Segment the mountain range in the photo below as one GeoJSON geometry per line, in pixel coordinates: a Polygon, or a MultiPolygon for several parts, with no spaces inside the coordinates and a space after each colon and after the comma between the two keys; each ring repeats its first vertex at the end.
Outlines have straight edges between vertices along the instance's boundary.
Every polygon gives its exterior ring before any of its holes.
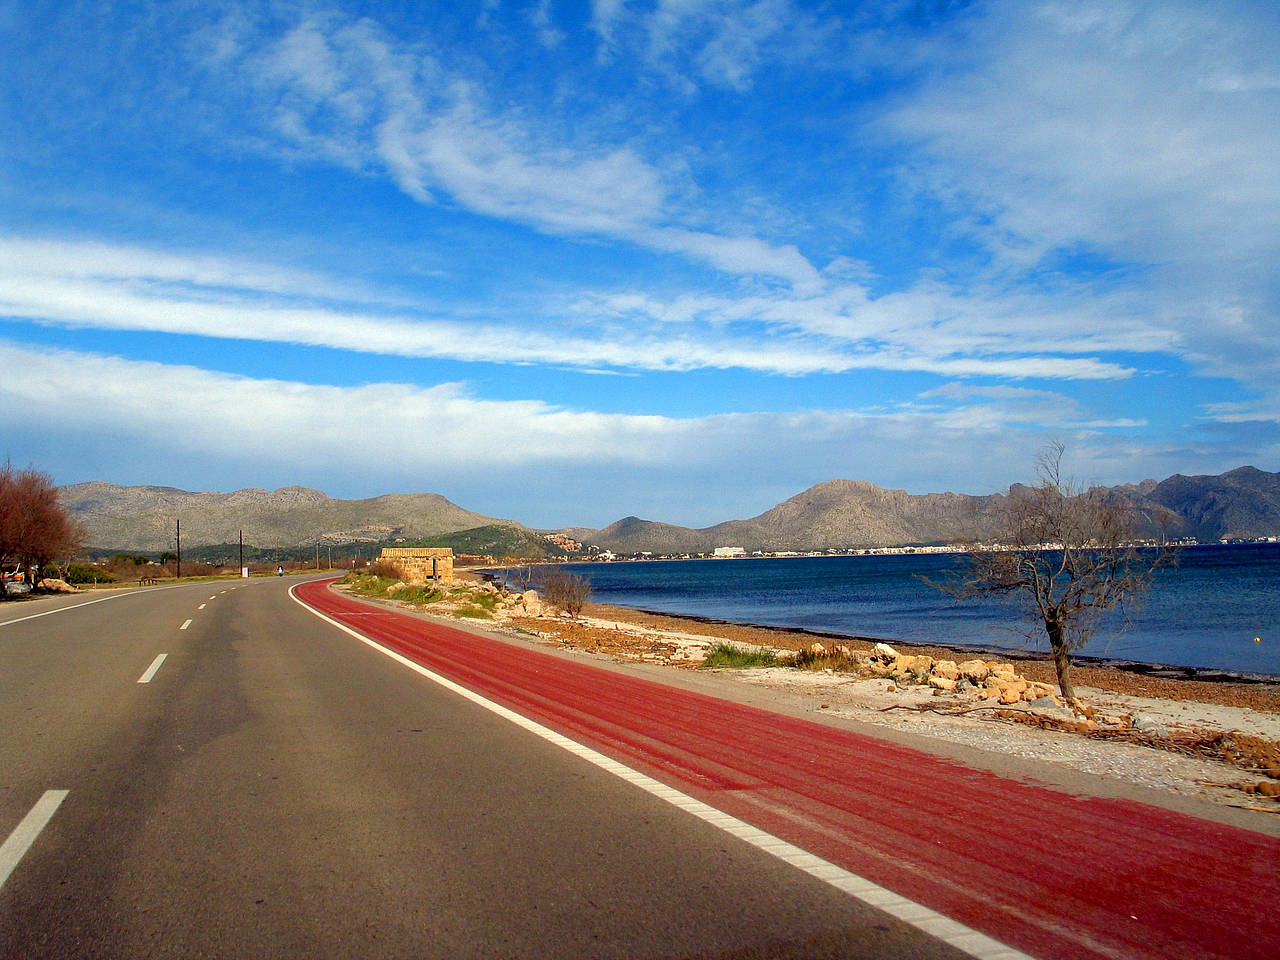
{"type": "MultiPolygon", "coordinates": [[[[166,487],[128,487],[95,481],[58,488],[63,503],[85,528],[87,547],[155,553],[174,547],[176,521],[181,520],[183,545],[234,543],[243,530],[246,543],[257,545],[337,544],[430,538],[483,527],[501,527],[531,533],[524,525],[469,511],[436,494],[388,495],[364,500],[337,500],[311,488],[248,489],[227,493],[193,493],[166,487]]],[[[706,553],[720,546],[740,546],[747,550],[803,551],[954,542],[981,531],[1004,495],[917,494],[882,488],[868,482],[834,479],[811,487],[755,517],[694,529],[629,516],[603,529],[571,528],[556,532],[617,553],[706,553]]],[[[1124,499],[1148,518],[1152,533],[1163,527],[1172,536],[1209,541],[1280,536],[1280,475],[1245,466],[1217,476],[1176,476],[1107,488],[1110,494],[1124,499]]]]}
{"type": "Polygon", "coordinates": [[[92,548],[149,553],[173,550],[180,521],[182,546],[237,543],[242,532],[245,542],[259,547],[379,542],[402,538],[423,538],[479,526],[510,523],[467,510],[436,494],[396,494],[357,500],[334,499],[317,490],[295,485],[274,490],[250,488],[227,493],[186,491],[161,486],[121,486],[104,482],[92,482],[59,487],[60,501],[85,529],[85,545],[92,548]]]}

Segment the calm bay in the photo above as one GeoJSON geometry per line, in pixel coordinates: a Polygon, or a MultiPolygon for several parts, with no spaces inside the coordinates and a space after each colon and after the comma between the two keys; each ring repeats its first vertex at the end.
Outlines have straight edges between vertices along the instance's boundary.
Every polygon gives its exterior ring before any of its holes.
{"type": "MultiPolygon", "coordinates": [[[[589,579],[595,601],[652,611],[885,640],[1014,651],[1043,651],[1042,627],[1033,632],[1014,605],[992,601],[958,603],[920,580],[921,576],[938,580],[961,561],[955,554],[887,555],[632,562],[570,565],[566,568],[589,579]]],[[[1194,546],[1183,549],[1177,569],[1163,570],[1126,627],[1123,617],[1109,616],[1080,654],[1086,657],[1280,676],[1280,543],[1194,546]]]]}

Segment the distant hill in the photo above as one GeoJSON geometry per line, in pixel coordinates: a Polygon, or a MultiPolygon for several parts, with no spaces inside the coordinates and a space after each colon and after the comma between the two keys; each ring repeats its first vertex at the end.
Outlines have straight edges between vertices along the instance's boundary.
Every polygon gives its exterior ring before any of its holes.
{"type": "MultiPolygon", "coordinates": [[[[470,512],[435,494],[388,495],[364,500],[336,500],[310,488],[249,489],[226,493],[193,493],[166,487],[125,487],[99,482],[60,487],[61,499],[88,532],[86,547],[155,553],[172,548],[175,520],[181,519],[184,546],[235,543],[242,528],[247,542],[258,546],[364,543],[376,544],[400,540],[453,547],[456,552],[498,556],[550,557],[562,554],[523,524],[470,512]]],[[[561,531],[574,539],[619,553],[697,553],[735,545],[749,550],[802,551],[945,543],[983,534],[1004,496],[945,493],[917,495],[860,481],[837,479],[813,486],[755,517],[694,529],[629,516],[603,529],[571,528],[561,531]]],[[[1202,540],[1280,536],[1280,475],[1245,466],[1218,476],[1181,476],[1107,488],[1110,494],[1125,499],[1149,519],[1149,529],[1202,540]]]]}
{"type": "MultiPolygon", "coordinates": [[[[567,532],[576,538],[619,553],[680,553],[709,552],[719,546],[741,546],[747,550],[800,551],[947,543],[983,534],[1003,495],[974,496],[950,493],[915,495],[864,482],[835,479],[812,487],[751,519],[731,521],[704,528],[687,528],[629,517],[600,530],[576,528],[567,532]]],[[[1171,536],[1192,536],[1204,542],[1221,539],[1280,536],[1280,475],[1245,466],[1220,476],[1172,477],[1158,484],[1153,480],[1108,489],[1129,502],[1149,518],[1149,533],[1165,528],[1171,536]]]]}
{"type": "Polygon", "coordinates": [[[126,551],[155,552],[174,549],[175,522],[181,520],[183,547],[237,542],[242,529],[246,543],[264,547],[272,545],[375,543],[401,537],[412,539],[494,524],[521,526],[469,511],[436,494],[396,494],[358,500],[333,499],[318,490],[295,486],[275,490],[243,489],[229,493],[191,492],[169,487],[145,486],[120,486],[102,481],[63,486],[58,490],[63,504],[86,529],[86,547],[126,551]]]}
{"type": "Polygon", "coordinates": [[[1180,531],[1201,540],[1225,538],[1254,538],[1280,535],[1280,473],[1269,473],[1250,466],[1244,466],[1218,476],[1173,476],[1158,484],[1145,498],[1148,502],[1168,510],[1177,517],[1180,531]]]}
{"type": "Polygon", "coordinates": [[[565,557],[567,552],[531,530],[518,525],[501,523],[450,532],[423,538],[408,540],[395,546],[450,547],[457,555],[486,556],[499,560],[506,558],[537,559],[565,557]]]}

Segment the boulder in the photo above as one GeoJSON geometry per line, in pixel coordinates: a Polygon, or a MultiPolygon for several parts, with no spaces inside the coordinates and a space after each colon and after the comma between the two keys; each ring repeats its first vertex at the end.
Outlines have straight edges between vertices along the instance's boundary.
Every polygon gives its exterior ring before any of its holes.
{"type": "Polygon", "coordinates": [[[934,675],[929,678],[928,685],[938,691],[943,692],[952,692],[956,689],[957,683],[955,679],[934,675]]]}
{"type": "Polygon", "coordinates": [[[836,655],[850,660],[854,659],[855,653],[852,648],[844,644],[839,644],[834,647],[833,652],[836,655]]]}
{"type": "Polygon", "coordinates": [[[878,642],[874,646],[873,651],[873,655],[877,658],[889,661],[895,660],[899,655],[897,651],[887,644],[878,642]]]}
{"type": "Polygon", "coordinates": [[[961,662],[957,666],[960,676],[976,685],[982,684],[990,674],[990,670],[986,662],[976,659],[961,662]]]}
{"type": "Polygon", "coordinates": [[[1023,700],[1023,696],[1028,688],[1027,681],[1020,678],[1011,679],[993,676],[987,680],[988,689],[993,689],[1000,703],[1008,705],[1014,704],[1023,700]]]}
{"type": "Polygon", "coordinates": [[[37,584],[37,588],[48,592],[69,593],[79,593],[79,589],[58,578],[44,578],[37,584]]]}
{"type": "Polygon", "coordinates": [[[932,657],[899,654],[893,663],[893,670],[895,674],[901,673],[924,677],[929,675],[933,665],[932,657]]]}
{"type": "Polygon", "coordinates": [[[1147,715],[1139,713],[1134,716],[1132,722],[1133,729],[1150,736],[1157,737],[1167,734],[1167,730],[1164,725],[1154,718],[1147,715]]]}
{"type": "Polygon", "coordinates": [[[807,648],[807,652],[811,655],[817,657],[825,656],[827,653],[825,646],[819,642],[814,642],[807,648]]]}
{"type": "Polygon", "coordinates": [[[991,675],[1008,679],[1012,679],[1017,675],[1014,667],[1011,663],[988,662],[986,664],[991,675]]]}
{"type": "Polygon", "coordinates": [[[961,676],[960,671],[956,662],[948,660],[939,660],[932,665],[932,676],[953,681],[957,681],[961,676]]]}
{"type": "Polygon", "coordinates": [[[544,614],[543,605],[536,590],[528,590],[519,597],[517,609],[522,609],[526,615],[534,617],[540,617],[544,614]]]}

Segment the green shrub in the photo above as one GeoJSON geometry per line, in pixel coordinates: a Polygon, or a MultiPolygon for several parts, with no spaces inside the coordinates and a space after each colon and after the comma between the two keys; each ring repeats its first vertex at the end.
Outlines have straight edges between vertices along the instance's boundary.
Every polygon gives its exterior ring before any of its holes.
{"type": "Polygon", "coordinates": [[[111,583],[116,582],[118,578],[110,572],[89,564],[71,563],[64,572],[64,580],[70,584],[99,583],[111,583]]]}
{"type": "Polygon", "coordinates": [[[387,596],[390,587],[396,584],[395,580],[366,573],[348,574],[343,580],[348,584],[353,592],[364,596],[377,597],[387,596]]]}
{"type": "Polygon", "coordinates": [[[445,594],[440,590],[423,586],[407,588],[396,593],[396,599],[420,606],[435,603],[445,598],[445,594]]]}
{"type": "Polygon", "coordinates": [[[455,611],[455,616],[462,617],[480,619],[492,619],[492,614],[488,611],[474,604],[469,604],[460,608],[455,611]]]}
{"type": "Polygon", "coordinates": [[[732,668],[736,669],[775,666],[779,663],[777,653],[771,649],[748,650],[723,641],[712,646],[703,661],[702,666],[709,668],[732,668]]]}

